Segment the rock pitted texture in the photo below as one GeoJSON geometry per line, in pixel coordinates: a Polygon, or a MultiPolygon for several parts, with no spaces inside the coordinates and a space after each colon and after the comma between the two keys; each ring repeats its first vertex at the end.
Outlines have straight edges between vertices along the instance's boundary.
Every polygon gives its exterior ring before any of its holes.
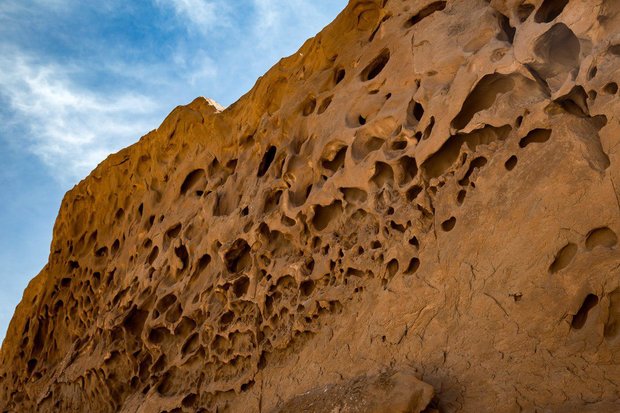
{"type": "Polygon", "coordinates": [[[613,412],[620,408],[620,186],[620,2],[616,0],[476,0],[430,1],[352,1],[334,23],[268,72],[247,95],[225,110],[202,98],[174,110],[158,129],[104,162],[65,196],[55,228],[49,263],[29,285],[13,319],[1,352],[0,405],[3,411],[243,412],[500,411],[613,412]]]}

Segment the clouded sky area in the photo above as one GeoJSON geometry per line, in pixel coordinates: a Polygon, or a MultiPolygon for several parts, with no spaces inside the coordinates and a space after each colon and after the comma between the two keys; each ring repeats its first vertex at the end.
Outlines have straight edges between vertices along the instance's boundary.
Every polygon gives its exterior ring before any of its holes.
{"type": "Polygon", "coordinates": [[[53,225],[63,195],[109,154],[133,143],[160,124],[175,106],[188,103],[198,96],[209,97],[227,107],[251,88],[257,79],[282,57],[289,55],[336,17],[346,4],[346,0],[105,0],[98,1],[68,0],[0,0],[0,258],[0,341],[4,338],[6,328],[29,280],[39,272],[47,261],[53,225]]]}

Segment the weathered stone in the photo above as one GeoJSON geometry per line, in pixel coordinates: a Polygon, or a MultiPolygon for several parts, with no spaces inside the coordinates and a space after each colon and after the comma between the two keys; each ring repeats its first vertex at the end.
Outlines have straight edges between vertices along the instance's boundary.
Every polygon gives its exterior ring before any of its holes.
{"type": "Polygon", "coordinates": [[[134,145],[110,157],[65,196],[55,227],[49,263],[28,287],[12,321],[0,355],[0,407],[5,411],[177,412],[182,411],[379,411],[382,402],[386,410],[490,412],[507,411],[615,412],[620,407],[620,192],[620,99],[620,3],[616,0],[474,0],[430,1],[352,1],[331,25],[263,76],[249,93],[226,110],[203,98],[174,110],[161,126],[134,145]],[[395,387],[377,386],[382,377],[389,377],[395,387]]]}

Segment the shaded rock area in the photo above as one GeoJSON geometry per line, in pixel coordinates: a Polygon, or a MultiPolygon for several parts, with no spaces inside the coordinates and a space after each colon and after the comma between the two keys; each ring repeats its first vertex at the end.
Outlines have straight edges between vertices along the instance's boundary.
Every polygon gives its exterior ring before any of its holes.
{"type": "Polygon", "coordinates": [[[65,196],[56,222],[48,265],[30,283],[14,315],[0,354],[0,410],[10,412],[94,411],[99,412],[433,412],[614,412],[620,410],[620,145],[620,2],[613,0],[353,0],[327,28],[265,74],[248,94],[225,110],[203,97],[175,109],[159,128],[102,163],[65,196]]]}

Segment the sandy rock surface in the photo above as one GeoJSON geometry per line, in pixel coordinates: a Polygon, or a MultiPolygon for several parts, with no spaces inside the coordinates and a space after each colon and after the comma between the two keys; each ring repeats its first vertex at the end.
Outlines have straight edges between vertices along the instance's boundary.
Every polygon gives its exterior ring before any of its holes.
{"type": "Polygon", "coordinates": [[[248,94],[226,110],[203,98],[175,109],[160,127],[129,148],[111,156],[65,196],[56,224],[48,263],[28,287],[12,321],[0,354],[0,411],[15,412],[433,412],[620,412],[620,129],[620,0],[370,0],[353,0],[331,25],[265,74],[248,94]]]}

